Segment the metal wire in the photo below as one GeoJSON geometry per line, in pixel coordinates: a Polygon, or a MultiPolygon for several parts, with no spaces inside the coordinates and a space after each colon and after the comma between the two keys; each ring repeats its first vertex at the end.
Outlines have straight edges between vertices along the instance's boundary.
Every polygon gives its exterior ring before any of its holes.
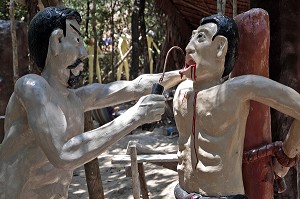
{"type": "Polygon", "coordinates": [[[163,71],[161,78],[160,77],[159,82],[160,84],[163,80],[165,72],[166,67],[168,60],[169,53],[174,49],[177,49],[181,51],[184,56],[185,56],[185,54],[183,50],[178,46],[174,46],[172,47],[168,50],[164,64],[163,71]]]}

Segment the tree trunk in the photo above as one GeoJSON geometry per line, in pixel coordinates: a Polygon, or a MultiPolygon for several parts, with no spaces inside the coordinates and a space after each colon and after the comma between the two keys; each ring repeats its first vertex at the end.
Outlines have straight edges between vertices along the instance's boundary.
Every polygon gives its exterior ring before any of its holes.
{"type": "Polygon", "coordinates": [[[87,9],[86,13],[86,17],[85,30],[85,36],[88,37],[88,33],[89,33],[88,29],[89,25],[88,27],[89,22],[90,12],[90,5],[89,7],[90,3],[90,0],[87,0],[87,8],[85,9],[87,9]]]}
{"type": "MultiPolygon", "coordinates": [[[[87,163],[84,165],[86,177],[87,187],[88,187],[89,199],[104,199],[104,192],[103,188],[102,183],[99,166],[98,158],[96,158],[91,161],[87,163]]],[[[93,126],[91,113],[90,111],[85,113],[85,119],[84,130],[85,132],[93,129],[93,126]]]]}
{"type": "MultiPolygon", "coordinates": [[[[37,14],[38,10],[38,0],[27,0],[26,3],[26,4],[28,15],[27,23],[30,24],[30,22],[35,15],[37,14]]],[[[32,58],[30,54],[29,57],[29,72],[32,73],[36,73],[36,74],[41,72],[38,68],[36,64],[34,63],[32,58]]]]}
{"type": "Polygon", "coordinates": [[[56,7],[60,6],[64,6],[63,1],[61,0],[41,0],[44,6],[44,7],[48,7],[52,6],[56,7]]]}
{"type": "Polygon", "coordinates": [[[148,49],[146,35],[146,27],[144,14],[145,8],[145,0],[140,0],[139,17],[139,23],[140,31],[139,31],[141,36],[142,36],[140,48],[141,49],[140,52],[143,52],[144,60],[144,73],[150,73],[150,65],[148,53],[148,49]]]}
{"type": "MultiPolygon", "coordinates": [[[[97,51],[98,45],[97,38],[96,21],[95,13],[96,11],[96,0],[93,0],[92,3],[93,3],[93,7],[91,11],[91,15],[92,19],[91,18],[92,23],[92,27],[94,42],[94,48],[93,65],[93,74],[96,74],[97,60],[98,58],[97,54],[98,56],[98,49],[97,51]]],[[[95,75],[92,79],[94,80],[95,75]]],[[[88,82],[91,83],[93,82],[88,82]]]]}
{"type": "Polygon", "coordinates": [[[111,21],[110,19],[111,25],[111,31],[112,45],[111,62],[111,71],[112,69],[111,78],[112,83],[115,79],[115,75],[114,62],[114,55],[115,41],[114,36],[115,32],[114,25],[115,27],[114,22],[114,14],[115,8],[117,1],[115,1],[111,0],[111,21]]]}
{"type": "Polygon", "coordinates": [[[133,79],[137,77],[138,76],[139,64],[139,14],[140,4],[140,0],[135,0],[134,3],[134,7],[132,15],[132,19],[131,23],[132,29],[132,57],[130,71],[130,79],[133,79]]]}
{"type": "Polygon", "coordinates": [[[14,12],[15,4],[14,0],[10,0],[10,20],[11,24],[10,28],[11,32],[12,45],[13,57],[13,75],[14,73],[13,80],[15,84],[16,82],[19,77],[18,60],[17,43],[15,21],[14,14],[16,13],[14,12]]]}
{"type": "MultiPolygon", "coordinates": [[[[101,175],[100,174],[98,158],[95,158],[89,162],[84,165],[89,196],[90,199],[104,199],[104,193],[102,185],[101,175]]],[[[97,46],[98,48],[97,41],[96,20],[95,16],[96,6],[96,2],[97,1],[93,0],[93,9],[91,10],[92,22],[92,26],[94,42],[94,49],[93,66],[93,70],[95,71],[96,66],[97,54],[97,46]]],[[[85,123],[84,127],[85,132],[93,129],[93,126],[91,113],[90,111],[85,113],[85,123]]],[[[91,83],[93,82],[88,82],[91,83]]]]}
{"type": "Polygon", "coordinates": [[[27,2],[26,0],[26,5],[28,13],[28,18],[27,23],[29,24],[32,19],[36,14],[38,11],[38,6],[37,8],[38,2],[38,0],[28,0],[27,2]]]}

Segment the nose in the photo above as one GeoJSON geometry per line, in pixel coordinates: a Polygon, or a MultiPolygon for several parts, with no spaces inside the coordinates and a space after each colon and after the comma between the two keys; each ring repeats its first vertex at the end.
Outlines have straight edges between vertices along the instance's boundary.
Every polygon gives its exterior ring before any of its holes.
{"type": "Polygon", "coordinates": [[[80,48],[80,57],[86,58],[88,55],[86,48],[85,49],[84,45],[81,45],[80,48]]]}

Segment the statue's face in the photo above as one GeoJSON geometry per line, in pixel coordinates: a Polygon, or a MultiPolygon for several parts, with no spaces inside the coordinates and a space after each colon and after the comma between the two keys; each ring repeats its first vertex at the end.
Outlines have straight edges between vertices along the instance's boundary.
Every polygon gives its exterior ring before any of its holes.
{"type": "Polygon", "coordinates": [[[56,60],[56,65],[51,67],[56,67],[56,71],[63,82],[68,81],[69,87],[73,87],[77,83],[79,74],[83,69],[84,65],[84,61],[87,57],[87,52],[84,46],[82,35],[81,36],[79,25],[75,19],[70,20],[66,20],[66,33],[65,37],[62,30],[57,30],[52,33],[52,37],[55,38],[50,40],[51,44],[50,43],[53,54],[53,59],[56,60]]]}
{"type": "Polygon", "coordinates": [[[205,78],[210,78],[218,73],[222,75],[224,68],[216,68],[220,65],[216,64],[217,60],[218,46],[219,46],[218,41],[213,40],[213,37],[217,31],[217,25],[214,23],[208,23],[198,27],[197,30],[193,30],[192,36],[189,43],[186,48],[186,65],[185,70],[192,68],[192,73],[190,78],[194,80],[194,81],[205,78]]]}
{"type": "Polygon", "coordinates": [[[83,61],[87,56],[87,52],[84,46],[82,35],[79,30],[81,30],[80,29],[79,25],[75,19],[71,20],[66,20],[66,36],[61,39],[62,46],[63,50],[62,56],[63,60],[67,66],[76,77],[83,69],[83,65],[84,67],[83,61]]]}

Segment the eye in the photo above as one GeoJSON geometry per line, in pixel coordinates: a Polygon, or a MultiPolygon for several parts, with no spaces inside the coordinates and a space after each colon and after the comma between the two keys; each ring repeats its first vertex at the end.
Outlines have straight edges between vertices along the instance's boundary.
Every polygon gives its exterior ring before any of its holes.
{"type": "Polygon", "coordinates": [[[200,42],[204,40],[205,38],[205,34],[202,32],[201,32],[197,35],[197,39],[199,43],[200,42]]]}
{"type": "Polygon", "coordinates": [[[79,44],[80,40],[79,37],[78,39],[77,37],[76,40],[79,44]]]}
{"type": "Polygon", "coordinates": [[[204,35],[201,31],[197,36],[198,39],[203,38],[204,38],[204,35]]]}

